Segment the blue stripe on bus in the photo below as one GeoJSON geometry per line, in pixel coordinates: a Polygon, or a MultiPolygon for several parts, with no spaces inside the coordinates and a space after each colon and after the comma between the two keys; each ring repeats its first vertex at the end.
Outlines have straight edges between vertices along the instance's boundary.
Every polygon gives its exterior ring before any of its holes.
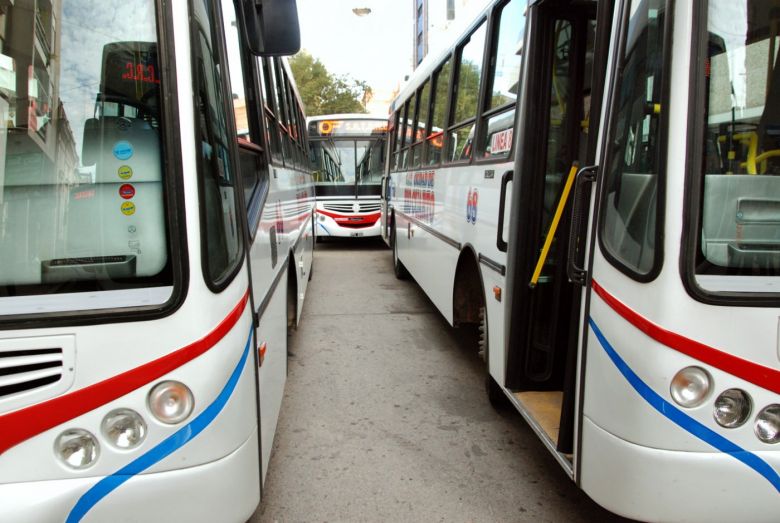
{"type": "Polygon", "coordinates": [[[330,233],[327,229],[322,223],[318,223],[318,224],[330,237],[330,233]]]}
{"type": "Polygon", "coordinates": [[[670,420],[688,432],[716,449],[733,457],[753,469],[765,478],[780,492],[780,476],[768,463],[756,455],[742,448],[689,416],[659,395],[637,376],[606,339],[592,318],[589,319],[590,326],[607,354],[621,373],[644,400],[648,402],[653,408],[670,420]]]}
{"type": "Polygon", "coordinates": [[[182,447],[205,429],[214,420],[224,407],[235,389],[247,360],[253,335],[251,328],[249,337],[240,360],[222,390],[216,398],[204,411],[188,424],[153,448],[113,474],[102,479],[85,493],[78,501],[68,516],[66,523],[77,523],[102,499],[125,482],[152,466],[182,447]]]}

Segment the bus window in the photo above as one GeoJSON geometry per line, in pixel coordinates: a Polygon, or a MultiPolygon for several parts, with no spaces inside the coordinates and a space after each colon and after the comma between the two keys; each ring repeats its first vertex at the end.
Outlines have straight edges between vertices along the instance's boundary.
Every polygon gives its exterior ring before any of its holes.
{"type": "Polygon", "coordinates": [[[505,157],[509,154],[513,141],[515,106],[518,95],[521,61],[521,56],[525,25],[525,3],[520,0],[512,0],[502,8],[497,28],[498,33],[489,71],[487,92],[489,93],[483,117],[486,123],[480,150],[489,158],[505,157]]]}
{"type": "Polygon", "coordinates": [[[426,81],[420,92],[418,115],[416,122],[413,128],[414,132],[412,138],[413,143],[411,153],[412,158],[411,162],[413,168],[420,167],[422,159],[423,143],[428,116],[430,89],[430,83],[426,81]]]}
{"type": "MultiPolygon", "coordinates": [[[[15,43],[2,48],[0,71],[4,80],[0,89],[0,298],[8,297],[169,286],[173,283],[170,255],[171,249],[165,213],[161,98],[161,84],[154,3],[147,0],[128,0],[125,6],[135,19],[131,29],[99,3],[86,3],[59,11],[48,5],[12,3],[4,5],[5,21],[3,38],[15,43]],[[85,12],[102,24],[99,33],[85,28],[85,12]]],[[[87,307],[71,298],[67,307],[87,307]]],[[[171,293],[167,292],[154,303],[163,303],[171,293]]],[[[58,311],[63,302],[52,306],[58,311]]]]}
{"type": "Polygon", "coordinates": [[[446,114],[447,108],[451,67],[450,59],[448,59],[440,69],[434,74],[432,94],[433,96],[433,108],[431,121],[431,125],[427,131],[427,157],[426,161],[427,165],[436,165],[441,162],[443,141],[443,131],[447,122],[446,114]]]}
{"type": "Polygon", "coordinates": [[[411,157],[410,150],[411,144],[414,140],[415,132],[415,124],[417,100],[419,93],[415,92],[410,97],[407,103],[407,117],[405,123],[405,127],[403,140],[402,163],[404,169],[409,169],[411,166],[411,157]]]}
{"type": "Polygon", "coordinates": [[[664,146],[661,139],[661,103],[663,40],[666,2],[662,0],[632,0],[628,30],[629,38],[621,59],[614,114],[605,177],[604,213],[601,225],[601,237],[605,250],[619,266],[640,276],[648,275],[654,267],[656,252],[656,230],[658,177],[661,171],[664,146]]]}
{"type": "Polygon", "coordinates": [[[241,259],[241,235],[238,229],[234,183],[235,175],[232,171],[230,159],[230,141],[225,110],[227,106],[222,80],[226,70],[220,59],[217,46],[220,39],[217,27],[210,22],[216,19],[205,4],[203,12],[210,14],[198,18],[195,22],[200,28],[196,33],[198,40],[195,45],[196,59],[200,65],[196,88],[196,95],[200,109],[199,136],[201,143],[201,160],[202,176],[200,190],[204,204],[201,223],[205,232],[206,256],[204,262],[207,281],[216,285],[229,278],[241,259]]]}
{"type": "Polygon", "coordinates": [[[705,91],[703,181],[701,188],[701,216],[695,272],[698,284],[708,290],[747,290],[744,276],[779,276],[780,271],[780,68],[777,64],[780,20],[780,1],[750,1],[740,3],[710,0],[708,9],[707,60],[705,91]],[[727,288],[724,276],[731,276],[732,283],[727,288]]]}
{"type": "Polygon", "coordinates": [[[480,79],[483,68],[483,56],[486,30],[484,21],[480,26],[469,38],[460,50],[456,71],[456,78],[453,90],[453,124],[449,129],[448,160],[453,161],[471,159],[474,124],[477,112],[480,79]]]}

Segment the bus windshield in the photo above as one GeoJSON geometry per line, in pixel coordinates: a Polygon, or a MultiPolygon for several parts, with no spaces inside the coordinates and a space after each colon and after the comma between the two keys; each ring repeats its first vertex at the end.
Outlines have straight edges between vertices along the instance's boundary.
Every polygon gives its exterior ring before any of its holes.
{"type": "Polygon", "coordinates": [[[780,277],[780,68],[778,64],[780,37],[780,0],[710,0],[708,9],[707,38],[707,62],[705,66],[705,125],[702,194],[695,270],[697,283],[707,291],[766,291],[767,277],[780,277]]]}
{"type": "Polygon", "coordinates": [[[126,0],[119,5],[91,0],[11,3],[0,12],[0,315],[162,304],[172,295],[172,273],[164,204],[157,29],[154,0],[126,0]],[[40,295],[58,295],[48,301],[40,295]]]}

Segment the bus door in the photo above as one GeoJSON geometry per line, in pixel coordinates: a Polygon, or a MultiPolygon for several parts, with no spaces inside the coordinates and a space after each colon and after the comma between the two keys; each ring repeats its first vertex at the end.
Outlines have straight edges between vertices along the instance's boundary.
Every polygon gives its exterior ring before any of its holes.
{"type": "Polygon", "coordinates": [[[506,388],[510,390],[518,407],[534,419],[547,436],[547,442],[563,454],[572,454],[577,343],[581,288],[567,279],[567,260],[571,210],[571,188],[577,169],[591,158],[593,148],[591,114],[595,107],[596,84],[603,83],[603,72],[593,77],[597,6],[595,2],[542,1],[529,8],[529,33],[526,48],[526,64],[520,135],[518,139],[519,152],[515,168],[508,261],[510,294],[506,311],[508,328],[506,388]]]}

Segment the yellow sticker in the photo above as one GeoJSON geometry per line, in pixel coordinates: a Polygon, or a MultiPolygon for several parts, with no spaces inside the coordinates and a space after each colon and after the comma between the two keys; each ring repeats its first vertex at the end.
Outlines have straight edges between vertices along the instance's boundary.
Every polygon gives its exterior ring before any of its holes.
{"type": "Polygon", "coordinates": [[[128,215],[129,216],[134,214],[136,210],[136,205],[132,202],[123,202],[121,206],[121,210],[124,215],[128,215]]]}
{"type": "Polygon", "coordinates": [[[131,167],[127,165],[124,165],[118,168],[118,175],[120,179],[124,180],[128,180],[129,179],[133,176],[133,171],[131,167]]]}

